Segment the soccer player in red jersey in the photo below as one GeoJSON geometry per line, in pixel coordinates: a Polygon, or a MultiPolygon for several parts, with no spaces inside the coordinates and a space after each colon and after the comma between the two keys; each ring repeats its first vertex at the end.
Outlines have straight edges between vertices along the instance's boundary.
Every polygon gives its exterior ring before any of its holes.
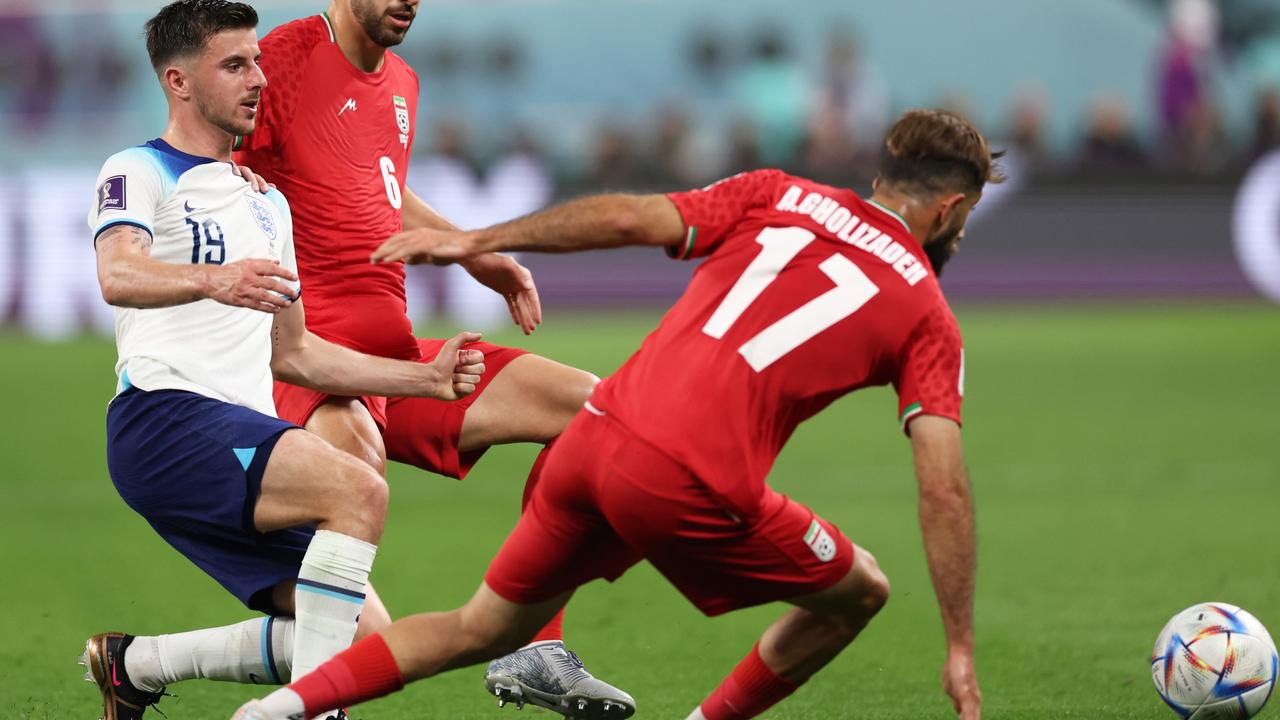
{"type": "MultiPolygon", "coordinates": [[[[328,340],[366,353],[399,359],[429,361],[439,353],[443,340],[415,338],[406,310],[404,272],[401,263],[369,264],[370,253],[388,237],[408,228],[455,228],[405,186],[419,103],[418,75],[390,49],[404,39],[418,11],[418,0],[332,0],[327,12],[281,25],[262,39],[260,63],[268,83],[262,94],[256,130],[239,141],[236,159],[276,185],[288,197],[295,216],[298,272],[307,289],[308,330],[328,340]]],[[[551,443],[579,410],[598,380],[593,375],[514,348],[478,343],[471,347],[484,351],[487,373],[473,395],[460,403],[416,402],[380,397],[340,397],[284,383],[276,383],[275,400],[279,416],[300,425],[369,463],[383,475],[388,458],[461,480],[490,445],[517,442],[551,443]]],[[[568,702],[631,704],[630,695],[588,674],[576,656],[563,647],[559,614],[517,656],[494,661],[485,679],[491,694],[501,686],[517,691],[524,700],[563,712],[568,702]]],[[[541,322],[541,311],[531,274],[509,257],[486,253],[462,263],[477,280],[506,296],[513,318],[528,334],[541,322]]],[[[376,595],[370,592],[362,616],[361,634],[385,627],[391,619],[376,595]]],[[[536,481],[544,460],[540,455],[531,472],[525,495],[536,481]]]]}
{"type": "Polygon", "coordinates": [[[872,198],[768,169],[736,176],[702,190],[650,196],[608,195],[584,199],[492,228],[468,233],[417,231],[390,238],[374,255],[376,261],[443,262],[494,249],[561,251],[637,244],[663,246],[676,258],[706,257],[683,296],[626,364],[600,385],[557,443],[520,521],[494,560],[477,594],[459,611],[411,616],[354,645],[307,677],[241,709],[236,720],[276,720],[340,703],[354,703],[395,691],[404,683],[481,661],[523,642],[586,581],[615,577],[645,558],[708,616],[780,599],[795,606],[767,629],[743,661],[689,716],[690,720],[753,718],[791,693],[849,644],[889,598],[889,583],[869,552],[852,544],[834,525],[770,488],[764,478],[795,427],[837,398],[863,387],[892,384],[898,392],[901,425],[910,438],[920,490],[919,511],[926,553],[942,615],[948,649],[941,680],[962,720],[979,719],[980,698],[973,661],[974,520],[960,437],[963,355],[961,336],[935,276],[963,238],[964,223],[987,182],[1000,180],[986,139],[962,117],[940,111],[911,111],[890,128],[872,198]]]}

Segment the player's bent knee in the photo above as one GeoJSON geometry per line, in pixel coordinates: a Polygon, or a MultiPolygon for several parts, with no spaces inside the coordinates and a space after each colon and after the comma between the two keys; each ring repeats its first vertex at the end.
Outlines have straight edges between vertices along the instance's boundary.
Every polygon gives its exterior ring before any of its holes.
{"type": "Polygon", "coordinates": [[[575,415],[594,391],[600,380],[598,376],[586,371],[575,369],[573,381],[565,384],[563,394],[563,398],[567,409],[575,415]]]}
{"type": "Polygon", "coordinates": [[[858,602],[860,614],[867,619],[875,615],[885,606],[890,596],[890,584],[887,577],[880,567],[871,553],[860,548],[858,561],[855,566],[860,575],[858,584],[861,592],[858,602]]]}
{"type": "Polygon", "coordinates": [[[389,488],[384,478],[367,465],[345,454],[335,463],[336,485],[329,495],[331,499],[327,513],[331,521],[343,531],[369,541],[377,541],[381,535],[389,502],[389,488]]]}

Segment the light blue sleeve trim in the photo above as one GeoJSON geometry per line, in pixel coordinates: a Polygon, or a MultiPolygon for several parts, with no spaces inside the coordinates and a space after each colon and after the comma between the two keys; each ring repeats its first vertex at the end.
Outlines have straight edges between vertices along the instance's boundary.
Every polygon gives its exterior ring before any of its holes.
{"type": "Polygon", "coordinates": [[[288,229],[290,239],[292,236],[292,219],[290,206],[287,199],[284,194],[277,189],[271,188],[266,194],[266,198],[272,202],[280,213],[283,221],[288,229]]]}
{"type": "Polygon", "coordinates": [[[291,213],[289,204],[284,194],[275,188],[271,188],[266,194],[267,199],[271,200],[286,218],[291,218],[291,213]]]}
{"type": "Polygon", "coordinates": [[[118,225],[131,225],[146,230],[154,239],[155,234],[153,229],[150,225],[138,220],[127,218],[113,218],[101,224],[94,232],[93,237],[95,244],[98,237],[106,230],[118,225]]]}

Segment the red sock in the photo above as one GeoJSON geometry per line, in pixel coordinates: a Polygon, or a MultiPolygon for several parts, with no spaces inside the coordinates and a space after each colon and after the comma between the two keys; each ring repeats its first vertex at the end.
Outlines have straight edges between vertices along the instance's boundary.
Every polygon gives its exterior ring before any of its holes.
{"type": "Polygon", "coordinates": [[[388,645],[380,634],[374,634],[356,643],[309,674],[288,686],[302,698],[308,717],[339,707],[346,707],[389,694],[403,688],[404,680],[388,645]]]}
{"type": "MultiPolygon", "coordinates": [[[[535,460],[526,483],[522,500],[522,512],[527,506],[534,490],[539,480],[542,470],[554,442],[554,440],[544,447],[535,460]]],[[[537,642],[558,640],[563,641],[563,620],[564,612],[562,608],[537,634],[530,642],[537,642]]]]}
{"type": "Polygon", "coordinates": [[[563,641],[563,629],[564,609],[562,608],[537,634],[530,642],[538,642],[556,640],[563,641]]]}
{"type": "Polygon", "coordinates": [[[799,684],[776,674],[766,666],[760,656],[758,643],[753,649],[739,664],[722,683],[701,705],[701,711],[707,720],[743,720],[757,716],[795,691],[799,684]]]}

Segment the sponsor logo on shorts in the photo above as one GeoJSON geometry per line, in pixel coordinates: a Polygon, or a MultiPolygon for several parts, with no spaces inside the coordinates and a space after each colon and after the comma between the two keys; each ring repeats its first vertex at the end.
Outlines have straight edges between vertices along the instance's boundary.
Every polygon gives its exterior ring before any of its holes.
{"type": "Polygon", "coordinates": [[[125,197],[125,175],[117,175],[105,179],[98,189],[99,213],[109,210],[126,210],[125,197]]]}
{"type": "Polygon", "coordinates": [[[833,539],[815,518],[811,524],[804,537],[805,542],[819,560],[825,563],[834,559],[837,553],[837,547],[833,539]]]}

